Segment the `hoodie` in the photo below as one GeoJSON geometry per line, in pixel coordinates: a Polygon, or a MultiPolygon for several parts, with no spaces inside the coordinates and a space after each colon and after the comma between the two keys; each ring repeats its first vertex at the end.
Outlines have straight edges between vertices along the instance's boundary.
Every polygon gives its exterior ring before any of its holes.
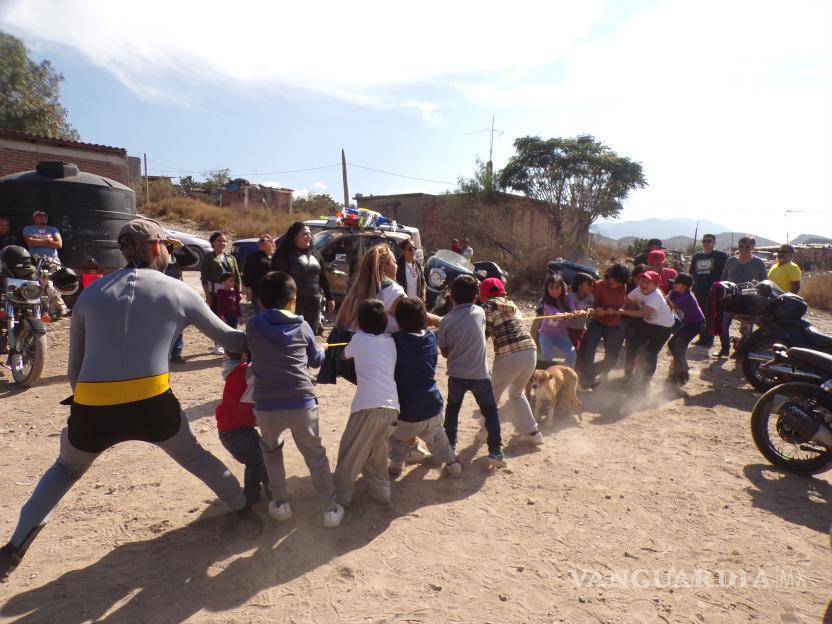
{"type": "Polygon", "coordinates": [[[308,323],[301,317],[285,310],[268,309],[250,319],[245,326],[249,350],[252,357],[252,368],[254,376],[254,387],[253,394],[255,409],[265,411],[303,409],[310,409],[317,404],[314,390],[308,368],[320,368],[324,360],[324,351],[317,346],[314,335],[308,323]]]}

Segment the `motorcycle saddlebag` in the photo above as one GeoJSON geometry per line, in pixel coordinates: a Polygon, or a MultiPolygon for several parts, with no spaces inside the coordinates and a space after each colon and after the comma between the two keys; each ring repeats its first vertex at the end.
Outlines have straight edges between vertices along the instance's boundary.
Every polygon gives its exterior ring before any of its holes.
{"type": "Polygon", "coordinates": [[[723,310],[731,315],[753,316],[765,314],[769,311],[770,302],[768,298],[757,293],[756,290],[744,290],[731,296],[724,302],[723,310]]]}
{"type": "Polygon", "coordinates": [[[806,301],[801,297],[792,293],[787,293],[777,297],[772,304],[771,312],[774,319],[779,320],[795,319],[802,318],[806,312],[808,307],[806,301]]]}

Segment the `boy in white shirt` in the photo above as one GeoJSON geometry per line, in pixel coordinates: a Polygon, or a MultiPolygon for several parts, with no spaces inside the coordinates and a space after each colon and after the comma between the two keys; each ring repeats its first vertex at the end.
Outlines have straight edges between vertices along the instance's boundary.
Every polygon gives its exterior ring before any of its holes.
{"type": "Polygon", "coordinates": [[[627,343],[625,358],[625,379],[633,378],[637,355],[640,349],[644,348],[644,357],[639,359],[639,383],[648,386],[656,370],[658,354],[671,336],[675,318],[662,293],[658,288],[663,280],[662,276],[653,271],[645,271],[640,277],[639,286],[631,291],[627,296],[626,307],[619,312],[624,316],[641,319],[634,330],[633,337],[627,343]]]}
{"type": "Polygon", "coordinates": [[[350,416],[340,442],[337,465],[334,476],[337,502],[345,507],[351,505],[356,477],[362,472],[370,497],[383,504],[390,504],[390,486],[388,474],[387,441],[397,421],[399,410],[399,404],[394,374],[397,355],[395,344],[391,336],[384,333],[388,322],[384,303],[376,299],[370,299],[358,305],[357,318],[360,330],[352,338],[343,355],[345,359],[354,358],[357,378],[357,389],[352,403],[350,416]]]}

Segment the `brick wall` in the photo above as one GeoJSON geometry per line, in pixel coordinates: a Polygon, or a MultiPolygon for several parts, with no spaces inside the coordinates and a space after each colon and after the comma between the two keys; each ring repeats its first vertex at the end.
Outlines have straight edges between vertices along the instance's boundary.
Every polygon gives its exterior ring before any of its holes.
{"type": "Polygon", "coordinates": [[[99,155],[91,151],[81,157],[79,150],[77,156],[74,150],[67,150],[57,147],[51,150],[49,145],[37,145],[35,150],[26,144],[22,144],[20,150],[0,143],[0,177],[7,175],[24,171],[34,170],[37,163],[44,160],[54,160],[68,162],[78,165],[80,171],[100,175],[129,186],[129,176],[127,158],[112,154],[103,154],[99,155]]]}

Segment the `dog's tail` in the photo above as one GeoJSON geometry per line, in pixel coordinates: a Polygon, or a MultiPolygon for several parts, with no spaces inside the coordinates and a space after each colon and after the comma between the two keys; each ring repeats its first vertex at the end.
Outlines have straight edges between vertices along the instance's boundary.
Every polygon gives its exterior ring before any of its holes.
{"type": "Polygon", "coordinates": [[[564,389],[567,399],[578,411],[582,411],[582,403],[577,395],[577,390],[579,386],[578,376],[573,370],[570,374],[565,375],[564,384],[564,389]]]}

